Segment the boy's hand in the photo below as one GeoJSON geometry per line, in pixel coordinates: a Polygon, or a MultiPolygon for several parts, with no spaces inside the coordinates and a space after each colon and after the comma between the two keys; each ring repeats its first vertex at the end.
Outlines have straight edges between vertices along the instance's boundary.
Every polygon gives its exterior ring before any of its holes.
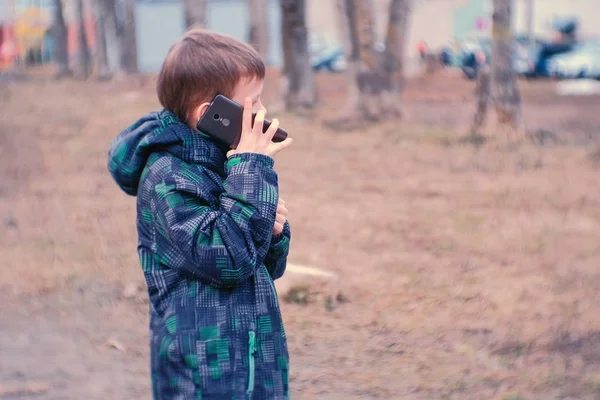
{"type": "Polygon", "coordinates": [[[285,206],[285,201],[279,197],[276,213],[276,218],[274,227],[273,231],[273,235],[277,235],[283,233],[284,225],[287,219],[288,210],[285,206]]]}
{"type": "Polygon", "coordinates": [[[267,131],[263,134],[262,130],[264,122],[265,114],[265,110],[258,110],[252,127],[252,102],[250,98],[246,98],[244,106],[241,137],[237,148],[228,152],[227,155],[229,156],[240,153],[256,153],[266,155],[272,157],[288,146],[293,142],[289,137],[283,141],[278,143],[273,142],[272,139],[279,125],[278,119],[273,119],[270,126],[267,131]]]}

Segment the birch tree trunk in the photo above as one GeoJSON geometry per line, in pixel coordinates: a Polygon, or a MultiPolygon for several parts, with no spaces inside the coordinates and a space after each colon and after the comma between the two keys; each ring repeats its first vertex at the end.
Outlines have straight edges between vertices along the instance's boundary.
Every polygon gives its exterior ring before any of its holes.
{"type": "Polygon", "coordinates": [[[486,64],[481,67],[477,75],[475,92],[476,98],[476,109],[471,130],[472,135],[477,134],[485,123],[489,105],[492,99],[491,92],[491,79],[489,66],[486,64]]]}
{"type": "Polygon", "coordinates": [[[399,118],[402,114],[401,110],[402,100],[401,94],[403,90],[405,77],[405,70],[404,66],[405,62],[406,47],[409,24],[409,20],[411,9],[409,4],[410,0],[391,0],[388,25],[385,43],[385,50],[383,66],[386,83],[383,88],[381,103],[382,115],[383,118],[399,118]]]}
{"type": "Polygon", "coordinates": [[[385,40],[386,48],[384,52],[380,52],[375,49],[375,24],[374,5],[372,0],[339,0],[340,27],[345,44],[345,50],[348,60],[348,96],[343,118],[338,121],[341,129],[357,127],[366,121],[377,121],[387,118],[397,118],[401,116],[401,95],[404,79],[404,60],[408,23],[410,16],[410,0],[391,0],[390,4],[388,26],[385,40]]]}
{"type": "Polygon", "coordinates": [[[113,72],[121,72],[121,59],[122,47],[121,43],[122,31],[122,26],[117,19],[117,0],[102,0],[105,8],[104,10],[105,14],[105,37],[107,49],[107,56],[109,68],[113,72]]]}
{"type": "Polygon", "coordinates": [[[250,0],[248,2],[250,26],[248,35],[250,44],[254,47],[265,61],[268,59],[269,52],[268,7],[269,0],[250,0]]]}
{"type": "Polygon", "coordinates": [[[106,28],[107,16],[107,11],[106,2],[111,0],[94,0],[93,3],[94,8],[95,26],[96,39],[94,57],[94,74],[97,80],[105,80],[109,79],[111,75],[108,61],[107,42],[107,32],[106,28]]]}
{"type": "Polygon", "coordinates": [[[373,4],[371,0],[339,0],[338,5],[341,18],[341,29],[343,33],[348,64],[347,78],[348,82],[348,95],[344,114],[342,121],[352,125],[361,120],[377,120],[377,106],[374,102],[375,98],[382,90],[384,84],[381,73],[381,60],[375,52],[375,24],[373,4]]]}
{"type": "Polygon", "coordinates": [[[138,68],[137,53],[136,29],[135,10],[135,0],[120,0],[121,8],[123,12],[123,23],[117,30],[119,39],[120,65],[121,72],[127,75],[137,74],[139,72],[138,68]]]}
{"type": "Polygon", "coordinates": [[[183,0],[184,13],[185,17],[186,26],[188,29],[194,26],[199,26],[204,27],[206,24],[206,0],[183,0]]]}
{"type": "Polygon", "coordinates": [[[302,108],[311,108],[315,106],[317,100],[314,74],[311,66],[308,45],[308,34],[306,24],[306,0],[281,0],[282,12],[282,39],[284,58],[284,65],[281,86],[285,106],[288,110],[302,108]]]}
{"type": "Polygon", "coordinates": [[[85,18],[83,0],[76,0],[75,4],[76,8],[76,16],[78,31],[78,61],[77,65],[78,67],[77,71],[78,75],[85,79],[85,78],[89,77],[91,68],[91,60],[85,28],[85,18]]]}
{"type": "Polygon", "coordinates": [[[493,12],[492,45],[491,64],[492,94],[499,124],[508,126],[514,129],[519,128],[521,121],[521,99],[517,84],[517,77],[513,67],[512,40],[511,19],[513,0],[493,0],[494,11],[493,12]]]}
{"type": "Polygon", "coordinates": [[[53,40],[52,55],[53,61],[56,67],[54,74],[56,78],[60,78],[71,75],[71,72],[69,67],[67,33],[67,29],[64,17],[62,0],[54,0],[54,7],[52,19],[52,28],[53,40]]]}

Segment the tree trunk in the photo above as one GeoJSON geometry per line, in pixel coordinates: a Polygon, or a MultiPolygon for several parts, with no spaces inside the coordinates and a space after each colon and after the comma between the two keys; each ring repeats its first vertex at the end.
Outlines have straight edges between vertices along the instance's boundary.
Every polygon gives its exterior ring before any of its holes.
{"type": "Polygon", "coordinates": [[[310,61],[310,56],[308,46],[308,36],[306,24],[306,0],[281,0],[282,12],[282,39],[284,58],[284,65],[281,85],[286,109],[311,108],[316,104],[316,89],[314,75],[310,61]]]}
{"type": "Polygon", "coordinates": [[[269,61],[267,60],[269,53],[269,42],[268,9],[267,7],[269,2],[268,0],[249,0],[249,17],[250,21],[249,36],[249,42],[258,52],[265,61],[269,61]]]}
{"type": "Polygon", "coordinates": [[[476,114],[475,112],[471,133],[476,134],[481,128],[485,122],[489,105],[491,98],[491,92],[490,71],[488,65],[483,65],[480,69],[477,75],[475,94],[476,94],[476,114]]]}
{"type": "Polygon", "coordinates": [[[339,0],[341,30],[345,39],[345,50],[348,60],[348,95],[344,117],[338,121],[339,129],[353,128],[367,121],[377,121],[382,119],[400,117],[401,95],[404,79],[404,56],[410,11],[409,0],[391,0],[388,27],[385,40],[386,48],[384,52],[380,52],[375,49],[375,27],[374,8],[372,0],[339,0]]]}
{"type": "MultiPolygon", "coordinates": [[[[121,70],[127,75],[138,74],[137,48],[135,12],[135,0],[121,0],[121,4],[124,16],[123,20],[123,24],[119,30],[118,28],[118,35],[120,43],[119,47],[120,53],[120,60],[121,70]]],[[[204,0],[200,1],[204,4],[204,0]]]]}
{"type": "Polygon", "coordinates": [[[62,0],[54,0],[54,6],[52,26],[53,43],[52,52],[53,61],[56,66],[55,77],[59,78],[67,76],[71,74],[69,67],[67,36],[67,29],[63,13],[63,9],[62,0]]]}
{"type": "Polygon", "coordinates": [[[78,73],[81,77],[86,78],[90,75],[90,57],[85,26],[84,11],[83,0],[76,0],[76,15],[78,30],[78,73]]]}
{"type": "Polygon", "coordinates": [[[122,52],[122,45],[121,40],[123,28],[117,19],[117,0],[102,0],[105,7],[105,29],[106,37],[105,35],[106,42],[108,63],[110,70],[114,72],[117,71],[121,72],[122,68],[121,56],[122,52]]]}
{"type": "Polygon", "coordinates": [[[409,19],[411,9],[410,8],[409,0],[391,0],[388,25],[386,37],[383,71],[386,81],[383,90],[381,102],[382,108],[382,117],[401,117],[401,95],[404,85],[404,58],[405,58],[409,19]]]}
{"type": "Polygon", "coordinates": [[[110,78],[110,70],[108,62],[107,41],[107,31],[106,26],[107,18],[107,13],[106,0],[94,0],[95,29],[96,37],[96,42],[94,58],[94,75],[99,80],[106,80],[110,78]]]}
{"type": "Polygon", "coordinates": [[[526,12],[525,10],[526,15],[527,27],[526,32],[527,30],[528,46],[532,50],[535,43],[534,31],[535,17],[535,13],[534,0],[526,0],[526,12]]]}
{"type": "Polygon", "coordinates": [[[186,26],[188,29],[195,26],[205,27],[206,23],[206,0],[183,0],[184,13],[185,17],[186,26]]]}
{"type": "Polygon", "coordinates": [[[499,124],[508,126],[514,129],[519,128],[521,121],[521,100],[517,84],[517,77],[513,67],[511,20],[512,0],[493,0],[494,11],[493,12],[492,46],[491,63],[492,93],[499,124]]]}
{"type": "MultiPolygon", "coordinates": [[[[353,114],[368,119],[374,120],[378,119],[378,97],[383,90],[385,84],[382,69],[383,55],[376,52],[375,47],[375,24],[374,5],[372,0],[346,0],[346,14],[348,19],[350,31],[350,38],[352,47],[351,62],[360,94],[360,101],[354,104],[353,114]],[[359,103],[364,102],[364,107],[359,103]]],[[[352,99],[353,103],[358,99],[352,99]]]]}

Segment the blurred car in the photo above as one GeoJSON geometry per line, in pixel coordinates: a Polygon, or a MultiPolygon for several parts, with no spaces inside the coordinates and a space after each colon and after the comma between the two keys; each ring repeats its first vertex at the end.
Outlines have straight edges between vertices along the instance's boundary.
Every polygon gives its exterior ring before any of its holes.
{"type": "MultiPolygon", "coordinates": [[[[513,42],[513,68],[518,75],[527,76],[534,76],[540,52],[545,43],[536,37],[530,44],[528,37],[521,35],[516,35],[513,42]]],[[[491,63],[492,43],[491,38],[479,38],[478,40],[467,42],[463,48],[461,68],[465,76],[469,79],[475,79],[481,66],[491,63]]]]}
{"type": "Polygon", "coordinates": [[[576,44],[572,42],[561,42],[557,43],[548,43],[542,46],[536,51],[535,60],[535,70],[532,76],[539,77],[550,77],[548,70],[548,64],[551,59],[556,56],[570,52],[576,44]]]}
{"type": "MultiPolygon", "coordinates": [[[[525,35],[515,35],[513,45],[513,69],[520,76],[528,78],[543,76],[549,76],[547,69],[547,65],[549,60],[558,55],[572,51],[575,45],[571,42],[557,43],[548,43],[541,39],[536,37],[531,40],[525,35]]],[[[491,62],[491,39],[487,38],[481,38],[467,42],[462,51],[462,59],[460,68],[468,79],[475,79],[479,70],[482,66],[491,62]]]]}
{"type": "Polygon", "coordinates": [[[320,35],[312,34],[309,39],[309,49],[311,60],[311,65],[314,71],[323,71],[323,70],[336,73],[345,71],[347,68],[347,61],[343,49],[333,36],[329,35],[320,35]]]}
{"type": "Polygon", "coordinates": [[[460,67],[464,75],[469,79],[476,79],[478,72],[481,67],[489,62],[491,54],[491,39],[486,37],[473,37],[471,38],[465,38],[459,42],[460,44],[460,67]]]}
{"type": "Polygon", "coordinates": [[[440,50],[440,61],[442,65],[449,67],[460,67],[462,62],[461,53],[461,41],[457,39],[452,39],[447,42],[440,50]]]}
{"type": "Polygon", "coordinates": [[[581,42],[573,46],[571,50],[555,56],[548,59],[546,68],[548,76],[555,78],[568,79],[586,78],[591,79],[600,79],[600,40],[591,40],[581,42]]]}
{"type": "Polygon", "coordinates": [[[532,41],[525,35],[516,35],[515,38],[513,58],[513,67],[515,71],[519,76],[528,77],[528,78],[536,76],[542,50],[547,44],[546,42],[539,38],[534,37],[532,41]]]}

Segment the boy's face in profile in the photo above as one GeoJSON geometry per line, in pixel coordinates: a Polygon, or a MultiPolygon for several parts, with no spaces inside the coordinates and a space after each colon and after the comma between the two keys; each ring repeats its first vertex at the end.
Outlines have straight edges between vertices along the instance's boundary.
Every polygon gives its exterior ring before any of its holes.
{"type": "Polygon", "coordinates": [[[255,78],[252,79],[242,78],[234,90],[232,97],[232,99],[239,104],[243,105],[247,97],[251,97],[253,106],[252,111],[257,112],[262,109],[262,110],[266,111],[261,101],[261,95],[263,90],[264,84],[264,80],[260,80],[255,78]]]}

